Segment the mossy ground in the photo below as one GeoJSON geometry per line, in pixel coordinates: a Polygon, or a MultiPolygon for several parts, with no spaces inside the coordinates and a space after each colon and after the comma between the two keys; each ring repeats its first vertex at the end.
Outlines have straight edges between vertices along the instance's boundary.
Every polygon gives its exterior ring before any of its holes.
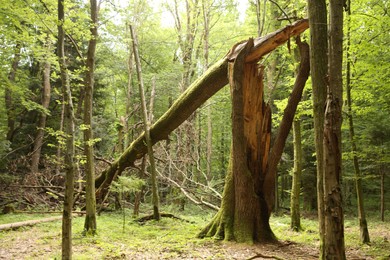
{"type": "MultiPolygon", "coordinates": [[[[189,209],[184,212],[173,212],[178,216],[190,222],[168,218],[163,218],[160,222],[149,221],[142,225],[130,218],[128,212],[124,223],[122,213],[105,213],[98,217],[98,233],[94,236],[82,236],[84,217],[75,218],[73,224],[73,253],[74,259],[247,259],[256,255],[277,256],[283,259],[317,259],[319,242],[317,230],[319,225],[314,218],[302,218],[303,231],[299,233],[290,230],[290,219],[288,215],[271,217],[271,227],[282,243],[271,245],[246,245],[216,241],[211,239],[197,239],[196,234],[212,219],[212,213],[200,212],[195,209],[189,209]]],[[[10,231],[0,231],[0,259],[61,259],[61,221],[56,221],[10,231]]],[[[360,245],[359,240],[359,232],[357,219],[347,218],[345,222],[345,231],[347,254],[348,258],[367,259],[390,259],[390,223],[373,220],[369,220],[370,235],[372,241],[371,245],[360,245]]],[[[44,216],[21,214],[0,215],[0,224],[14,222],[34,218],[39,218],[44,216]]]]}

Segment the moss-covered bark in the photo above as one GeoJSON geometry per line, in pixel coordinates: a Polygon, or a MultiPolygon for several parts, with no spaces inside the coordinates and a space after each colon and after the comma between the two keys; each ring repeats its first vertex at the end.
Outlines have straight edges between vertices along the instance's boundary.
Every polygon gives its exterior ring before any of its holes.
{"type": "Polygon", "coordinates": [[[304,86],[309,75],[309,52],[308,45],[297,40],[301,53],[301,63],[296,81],[287,106],[275,141],[271,149],[270,137],[271,133],[271,114],[269,106],[263,102],[263,69],[255,63],[246,62],[247,56],[253,45],[253,40],[249,40],[245,48],[240,51],[235,60],[234,64],[229,64],[229,81],[231,86],[232,100],[232,145],[230,165],[225,182],[225,189],[220,210],[209,225],[198,235],[202,237],[207,236],[227,240],[233,240],[244,243],[269,242],[275,242],[276,238],[271,229],[269,222],[270,215],[273,208],[274,178],[276,171],[276,166],[280,159],[287,136],[292,124],[295,112],[303,91],[304,86]]]}
{"type": "Polygon", "coordinates": [[[244,243],[252,243],[265,241],[269,242],[277,241],[269,225],[269,219],[270,213],[262,191],[262,181],[264,177],[269,149],[270,131],[269,108],[264,104],[263,97],[262,70],[254,63],[246,63],[245,59],[253,46],[252,38],[238,55],[234,63],[229,65],[229,74],[233,104],[232,117],[232,149],[229,170],[227,174],[221,209],[210,224],[201,232],[200,236],[213,236],[218,239],[231,240],[244,243]]]}

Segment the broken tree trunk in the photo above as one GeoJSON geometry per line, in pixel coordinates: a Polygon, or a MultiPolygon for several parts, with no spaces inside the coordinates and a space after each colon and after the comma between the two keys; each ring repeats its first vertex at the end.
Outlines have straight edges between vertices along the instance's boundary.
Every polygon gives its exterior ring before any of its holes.
{"type": "Polygon", "coordinates": [[[219,211],[209,225],[202,230],[198,237],[212,236],[218,239],[233,240],[246,243],[265,242],[274,242],[276,239],[269,224],[269,219],[274,203],[274,194],[276,167],[281,157],[285,142],[289,133],[297,106],[301,98],[304,86],[309,75],[309,46],[305,43],[301,43],[298,38],[297,43],[301,53],[301,61],[297,78],[282,119],[276,139],[271,148],[271,111],[269,105],[263,101],[263,68],[252,62],[246,62],[248,56],[249,43],[238,55],[232,67],[229,71],[233,104],[232,119],[232,147],[230,165],[225,181],[225,185],[221,207],[219,211]]]}
{"type": "MultiPolygon", "coordinates": [[[[154,144],[167,138],[169,134],[181,124],[199,107],[208,99],[228,83],[228,79],[227,74],[229,61],[234,61],[239,51],[244,48],[247,41],[234,45],[228,55],[212,66],[181,95],[164,115],[155,123],[150,127],[150,134],[153,145],[154,144]]],[[[97,201],[101,203],[107,195],[112,181],[125,169],[132,166],[136,160],[142,158],[147,151],[145,139],[145,132],[135,139],[131,144],[119,158],[106,170],[96,179],[95,184],[97,188],[96,195],[97,201]]],[[[251,62],[259,60],[263,56],[284,43],[291,37],[298,35],[307,29],[309,25],[307,18],[296,22],[266,36],[255,39],[254,44],[244,62],[251,62]]]]}

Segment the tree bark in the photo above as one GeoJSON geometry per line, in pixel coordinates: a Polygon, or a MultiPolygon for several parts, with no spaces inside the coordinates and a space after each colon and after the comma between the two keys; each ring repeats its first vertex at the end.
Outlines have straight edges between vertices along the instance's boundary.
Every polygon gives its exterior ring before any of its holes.
{"type": "Polygon", "coordinates": [[[267,204],[262,191],[262,181],[264,177],[270,142],[271,119],[270,108],[263,102],[263,86],[262,79],[263,69],[259,69],[257,63],[245,63],[245,59],[253,45],[253,39],[250,39],[245,47],[237,56],[234,63],[229,65],[229,73],[233,105],[232,112],[232,142],[231,157],[223,194],[221,208],[209,225],[199,234],[200,237],[213,236],[219,239],[231,240],[247,243],[277,241],[269,225],[268,218],[269,214],[267,204]]]}
{"type": "Polygon", "coordinates": [[[64,22],[64,0],[58,0],[58,55],[61,77],[63,99],[65,103],[64,120],[64,129],[66,137],[66,142],[64,168],[66,174],[64,203],[62,225],[62,259],[72,259],[72,210],[73,204],[74,182],[74,176],[76,169],[74,158],[75,151],[74,144],[75,133],[74,132],[74,121],[73,106],[70,85],[66,62],[64,47],[64,37],[65,35],[63,26],[64,22]]]}
{"type": "Polygon", "coordinates": [[[327,28],[327,9],[325,0],[308,0],[308,12],[310,27],[310,44],[311,50],[310,54],[312,86],[313,96],[312,94],[313,106],[314,124],[315,142],[317,169],[317,202],[319,226],[320,238],[320,259],[324,258],[324,232],[325,227],[324,222],[324,204],[323,200],[324,196],[323,185],[324,166],[323,157],[323,140],[324,118],[324,111],[325,105],[327,84],[326,79],[328,65],[327,56],[328,49],[327,28]]]}
{"type": "Polygon", "coordinates": [[[329,8],[330,12],[329,29],[329,40],[328,71],[329,81],[325,111],[324,134],[324,203],[325,225],[325,236],[324,255],[325,259],[346,259],[345,253],[344,236],[344,222],[342,196],[340,180],[342,175],[341,168],[342,159],[341,150],[341,139],[342,109],[342,57],[343,25],[343,0],[331,0],[329,8]]]}
{"type": "Polygon", "coordinates": [[[263,86],[262,79],[263,69],[257,67],[257,63],[245,62],[253,45],[247,45],[236,58],[234,65],[230,65],[230,80],[233,103],[232,121],[233,119],[233,139],[230,164],[226,179],[221,208],[209,225],[204,228],[199,235],[200,237],[213,236],[219,239],[231,240],[248,243],[261,242],[274,242],[276,239],[269,225],[269,219],[275,201],[274,194],[276,167],[280,159],[286,139],[292,123],[297,105],[302,96],[302,92],[309,74],[309,53],[308,44],[298,42],[301,52],[301,63],[297,78],[287,106],[275,141],[271,150],[270,144],[271,130],[271,114],[270,107],[263,102],[263,86]]]}
{"type": "MultiPolygon", "coordinates": [[[[47,113],[44,111],[40,112],[40,113],[37,125],[37,133],[34,141],[33,152],[31,160],[31,173],[35,173],[38,172],[39,163],[41,155],[41,148],[43,143],[44,131],[46,124],[47,113]]],[[[48,109],[50,101],[51,93],[50,76],[50,72],[51,66],[49,61],[45,61],[43,67],[43,82],[42,91],[41,104],[44,109],[48,109]]]]}
{"type": "Polygon", "coordinates": [[[95,177],[94,148],[92,119],[93,103],[94,75],[95,63],[95,55],[98,33],[97,29],[98,17],[97,0],[90,0],[91,24],[90,30],[91,32],[88,48],[86,65],[87,67],[85,83],[84,112],[84,122],[85,126],[84,133],[84,151],[86,158],[85,168],[86,180],[86,214],[84,226],[84,232],[94,235],[96,232],[97,227],[96,218],[96,202],[95,187],[94,183],[95,177]]]}
{"type": "Polygon", "coordinates": [[[293,133],[294,155],[294,165],[292,181],[291,198],[291,228],[295,231],[301,231],[300,216],[300,183],[302,168],[302,153],[301,136],[301,132],[300,119],[296,118],[293,123],[293,133]]]}
{"type": "MultiPolygon", "coordinates": [[[[169,134],[181,124],[201,105],[208,99],[228,83],[227,74],[228,60],[234,60],[237,51],[245,45],[245,43],[239,43],[234,46],[228,55],[209,68],[210,69],[199,78],[181,95],[161,118],[151,126],[150,131],[151,139],[153,144],[159,141],[167,138],[169,134]]],[[[133,165],[136,160],[142,158],[147,151],[145,139],[145,132],[137,138],[115,162],[96,179],[95,184],[98,188],[96,192],[97,198],[100,202],[107,194],[111,183],[124,169],[133,165]]],[[[302,20],[295,23],[266,36],[255,40],[255,45],[251,50],[251,57],[259,59],[264,55],[270,52],[278,46],[284,43],[291,37],[298,35],[308,28],[308,20],[302,20]]]]}
{"type": "Polygon", "coordinates": [[[138,50],[138,42],[133,28],[130,24],[130,30],[133,43],[134,56],[136,64],[137,74],[139,85],[139,91],[140,93],[144,124],[145,132],[144,130],[146,143],[149,158],[151,175],[152,191],[153,216],[155,220],[160,220],[159,204],[159,200],[158,187],[156,173],[156,168],[153,149],[153,145],[152,140],[150,134],[150,122],[147,110],[145,97],[144,92],[144,88],[141,67],[138,50]]]}

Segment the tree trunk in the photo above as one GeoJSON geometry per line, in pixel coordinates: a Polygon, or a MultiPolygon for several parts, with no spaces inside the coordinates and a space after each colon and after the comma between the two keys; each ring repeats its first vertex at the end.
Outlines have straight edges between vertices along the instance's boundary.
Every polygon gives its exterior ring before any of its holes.
{"type": "Polygon", "coordinates": [[[74,147],[74,140],[75,136],[74,129],[74,121],[73,106],[69,79],[66,62],[64,47],[64,37],[65,35],[63,27],[64,19],[64,1],[58,0],[58,55],[61,75],[63,99],[65,103],[64,120],[64,129],[66,137],[66,142],[64,168],[66,175],[64,204],[62,224],[62,259],[72,259],[72,211],[73,203],[74,181],[74,176],[76,169],[74,161],[75,148],[74,147]]]}
{"type": "Polygon", "coordinates": [[[282,120],[279,127],[277,134],[268,158],[267,169],[267,174],[264,182],[268,184],[264,186],[265,196],[267,201],[273,201],[273,203],[269,204],[269,212],[273,210],[275,198],[274,197],[275,193],[274,190],[277,171],[277,167],[282,155],[284,146],[293,122],[297,106],[301,99],[304,87],[309,76],[310,70],[309,47],[306,42],[301,42],[299,37],[297,37],[297,43],[300,53],[300,64],[294,87],[289,98],[288,103],[284,111],[282,120]]]}
{"type": "MultiPolygon", "coordinates": [[[[204,63],[203,65],[204,69],[204,73],[206,72],[209,66],[209,36],[210,30],[211,8],[210,10],[211,4],[209,0],[202,0],[203,25],[204,29],[203,42],[203,51],[204,63]]],[[[207,127],[206,150],[206,181],[209,182],[212,177],[212,138],[213,133],[212,128],[213,127],[212,122],[212,103],[208,100],[206,104],[207,110],[207,127]]],[[[201,152],[199,150],[199,155],[201,152]]]]}
{"type": "Polygon", "coordinates": [[[142,108],[144,125],[145,131],[144,130],[149,159],[151,175],[152,191],[153,216],[155,220],[160,220],[159,204],[159,200],[158,187],[156,173],[156,168],[153,149],[152,144],[153,146],[152,140],[150,134],[150,121],[147,112],[146,102],[144,92],[143,77],[142,79],[141,65],[138,52],[138,41],[132,26],[130,25],[131,36],[133,43],[134,56],[136,64],[137,73],[139,85],[139,89],[141,100],[141,104],[142,108]]]}
{"type": "Polygon", "coordinates": [[[363,194],[362,185],[362,181],[358,158],[356,154],[357,152],[357,148],[355,138],[353,119],[351,91],[352,87],[351,82],[351,61],[350,57],[351,35],[351,26],[350,21],[351,9],[351,2],[352,1],[348,0],[348,17],[347,40],[347,45],[346,56],[347,62],[346,81],[347,99],[348,111],[349,131],[350,139],[352,150],[353,156],[353,160],[355,175],[355,184],[356,190],[359,221],[360,232],[360,236],[361,242],[366,244],[370,242],[367,221],[364,206],[363,194]]]}
{"type": "Polygon", "coordinates": [[[274,205],[274,194],[276,167],[279,161],[294,117],[295,111],[302,94],[303,88],[309,75],[309,54],[308,45],[298,41],[301,52],[301,63],[298,75],[281,123],[279,129],[278,134],[271,150],[270,148],[271,122],[271,114],[270,107],[263,102],[263,85],[262,81],[263,69],[258,67],[257,63],[245,62],[253,44],[253,40],[249,40],[247,45],[238,55],[233,66],[231,64],[229,70],[233,107],[232,117],[233,123],[231,159],[229,168],[226,178],[221,208],[210,224],[203,229],[199,235],[200,237],[213,236],[219,239],[231,240],[248,243],[261,242],[272,242],[277,241],[269,225],[270,215],[274,205]]]}
{"type": "Polygon", "coordinates": [[[8,129],[6,137],[8,141],[12,142],[15,130],[15,110],[12,91],[10,84],[14,83],[15,82],[16,74],[17,69],[18,69],[20,57],[20,51],[21,47],[20,44],[16,44],[14,58],[12,62],[11,69],[8,76],[9,83],[7,85],[6,83],[5,94],[5,105],[7,113],[7,119],[8,129]]]}
{"type": "Polygon", "coordinates": [[[381,191],[380,196],[380,211],[381,221],[384,222],[385,208],[385,173],[384,168],[385,167],[381,166],[381,176],[380,187],[381,191]]]}
{"type": "Polygon", "coordinates": [[[213,236],[219,239],[231,240],[247,243],[277,241],[269,225],[268,219],[270,214],[262,189],[262,182],[264,178],[270,143],[271,117],[269,106],[264,104],[263,97],[262,69],[259,70],[257,63],[245,63],[245,59],[253,45],[253,39],[250,39],[245,47],[238,55],[233,65],[228,66],[233,104],[232,113],[232,145],[231,156],[220,210],[209,225],[199,234],[200,237],[213,236]]]}
{"type": "MultiPolygon", "coordinates": [[[[224,86],[228,83],[227,74],[228,60],[234,60],[237,52],[245,46],[245,43],[239,43],[234,46],[229,54],[215,64],[185,91],[159,120],[151,126],[150,131],[151,139],[153,144],[159,141],[167,138],[169,134],[181,124],[202,104],[224,86]]],[[[112,182],[124,169],[133,165],[136,159],[140,159],[147,152],[147,148],[145,144],[145,132],[137,138],[115,162],[96,179],[95,184],[98,188],[96,192],[97,194],[97,199],[101,202],[106,195],[112,182]]],[[[280,45],[284,43],[291,37],[298,35],[308,28],[308,20],[302,20],[297,22],[264,37],[255,39],[255,44],[251,51],[251,54],[246,58],[246,62],[256,61],[266,54],[270,52],[280,45]]]]}
{"type": "Polygon", "coordinates": [[[310,27],[310,40],[311,52],[310,57],[313,98],[313,107],[314,123],[317,175],[317,202],[320,238],[320,259],[324,258],[324,232],[325,227],[324,222],[324,204],[323,177],[324,173],[323,150],[324,109],[325,105],[327,84],[326,80],[327,70],[327,54],[328,50],[327,27],[327,9],[325,0],[308,0],[308,12],[310,27]]]}
{"type": "MultiPolygon", "coordinates": [[[[138,217],[139,215],[139,211],[142,197],[143,197],[145,189],[145,187],[143,186],[140,191],[135,192],[134,206],[133,211],[133,216],[138,217]]],[[[139,178],[143,179],[145,178],[146,166],[146,159],[145,155],[142,159],[141,167],[140,168],[138,172],[139,178]]]]}
{"type": "MultiPolygon", "coordinates": [[[[37,125],[37,133],[34,141],[33,152],[31,162],[31,173],[35,173],[38,172],[39,163],[41,155],[41,149],[43,142],[44,133],[44,129],[46,125],[46,121],[47,115],[45,111],[42,111],[39,116],[39,119],[37,125]]],[[[51,93],[50,95],[51,90],[50,81],[50,63],[47,61],[45,61],[43,71],[43,82],[41,102],[43,108],[48,109],[50,101],[51,93]]]]}
{"type": "Polygon", "coordinates": [[[341,144],[342,104],[342,51],[343,29],[343,0],[331,0],[329,8],[330,12],[329,29],[329,40],[328,71],[329,81],[325,112],[324,133],[324,202],[325,224],[325,240],[324,255],[325,259],[346,259],[345,253],[344,236],[344,221],[342,195],[340,182],[342,157],[341,152],[341,144]]]}
{"type": "Polygon", "coordinates": [[[92,23],[90,28],[91,34],[88,47],[86,65],[87,67],[85,83],[84,112],[84,122],[85,126],[84,133],[84,151],[86,158],[85,168],[86,180],[86,214],[84,226],[84,232],[94,235],[96,232],[97,227],[96,218],[96,202],[95,187],[94,183],[95,177],[94,149],[93,130],[92,121],[93,99],[94,80],[95,54],[98,34],[97,30],[98,16],[97,4],[96,0],[90,0],[91,21],[92,23]]]}
{"type": "Polygon", "coordinates": [[[294,165],[292,181],[291,198],[291,228],[295,231],[301,231],[300,216],[300,181],[302,169],[302,155],[301,136],[301,132],[300,119],[298,118],[293,121],[293,133],[294,155],[294,165]]]}

